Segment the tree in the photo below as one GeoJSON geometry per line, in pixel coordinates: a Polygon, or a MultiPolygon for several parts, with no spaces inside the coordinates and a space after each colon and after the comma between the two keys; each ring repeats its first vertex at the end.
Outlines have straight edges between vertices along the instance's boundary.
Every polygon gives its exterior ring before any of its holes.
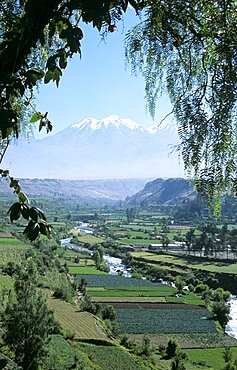
{"type": "Polygon", "coordinates": [[[101,313],[102,319],[105,320],[107,319],[111,321],[114,321],[116,317],[116,313],[112,305],[106,305],[102,308],[101,313]]]}
{"type": "Polygon", "coordinates": [[[162,248],[163,248],[167,251],[169,246],[170,240],[168,236],[166,235],[168,234],[164,234],[163,236],[162,234],[162,238],[161,240],[162,244],[162,248]]]}
{"type": "Polygon", "coordinates": [[[126,213],[127,221],[128,223],[133,222],[136,216],[136,209],[134,207],[130,207],[126,209],[126,213]]]}
{"type": "Polygon", "coordinates": [[[58,328],[54,319],[52,311],[48,309],[45,297],[37,287],[37,275],[35,266],[32,260],[27,260],[16,273],[14,286],[15,296],[10,298],[8,302],[5,310],[2,316],[2,327],[4,332],[3,337],[4,342],[14,353],[16,362],[25,370],[38,369],[38,365],[45,359],[47,353],[46,346],[51,334],[58,328]]]}
{"type": "Polygon", "coordinates": [[[141,350],[141,354],[147,357],[149,357],[152,353],[155,350],[152,347],[150,338],[149,337],[147,334],[145,334],[142,339],[141,350]]]}
{"type": "Polygon", "coordinates": [[[220,301],[214,302],[213,305],[212,309],[213,309],[214,318],[219,322],[223,329],[225,327],[229,320],[230,308],[228,304],[226,304],[224,300],[222,300],[220,301]]]}
{"type": "Polygon", "coordinates": [[[166,356],[169,360],[170,359],[176,356],[178,353],[180,349],[179,344],[176,339],[170,339],[168,342],[166,349],[166,356]]]}
{"type": "Polygon", "coordinates": [[[224,350],[223,354],[223,358],[225,362],[226,363],[230,362],[232,359],[232,352],[230,347],[225,347],[224,350]]]}
{"type": "Polygon", "coordinates": [[[183,289],[185,285],[185,282],[180,278],[182,277],[178,276],[175,279],[175,285],[177,289],[177,293],[181,294],[183,293],[183,289]]]}
{"type": "Polygon", "coordinates": [[[195,228],[193,228],[189,230],[188,231],[185,236],[185,242],[187,249],[189,255],[190,253],[190,252],[194,243],[195,243],[195,237],[194,232],[195,234],[195,228]]]}
{"type": "Polygon", "coordinates": [[[93,253],[93,259],[95,263],[96,268],[98,268],[101,262],[101,259],[100,254],[98,250],[95,250],[93,253]]]}

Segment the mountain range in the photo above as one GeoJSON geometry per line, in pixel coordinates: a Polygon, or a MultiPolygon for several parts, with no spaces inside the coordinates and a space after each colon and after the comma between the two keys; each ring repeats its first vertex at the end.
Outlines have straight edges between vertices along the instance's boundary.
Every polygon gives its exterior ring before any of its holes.
{"type": "MultiPolygon", "coordinates": [[[[129,196],[131,196],[139,191],[144,187],[148,180],[149,179],[137,179],[91,180],[69,180],[47,179],[20,179],[20,184],[23,190],[30,198],[34,198],[34,196],[41,197],[47,196],[56,198],[61,197],[73,197],[79,199],[95,199],[104,201],[109,200],[113,201],[124,200],[129,196]]],[[[8,194],[8,195],[12,194],[13,189],[9,187],[9,185],[6,180],[0,178],[0,193],[8,194]]]]}
{"type": "MultiPolygon", "coordinates": [[[[20,184],[24,192],[32,199],[35,197],[40,197],[67,198],[71,198],[83,201],[98,201],[102,204],[108,201],[116,202],[121,200],[125,206],[132,207],[149,208],[164,204],[167,205],[178,205],[184,200],[193,200],[197,194],[188,180],[180,178],[163,179],[159,178],[151,181],[147,179],[131,179],[97,180],[69,180],[47,179],[20,179],[20,184]]],[[[5,179],[0,179],[0,193],[8,194],[12,194],[12,188],[9,187],[5,179]]]]}
{"type": "Polygon", "coordinates": [[[83,179],[114,179],[183,177],[183,167],[176,152],[171,153],[172,147],[179,143],[177,128],[172,122],[160,125],[155,125],[146,129],[129,119],[122,119],[114,115],[101,119],[87,118],[82,120],[53,135],[40,139],[35,139],[34,137],[19,139],[16,145],[11,144],[4,158],[2,168],[9,169],[12,176],[17,177],[45,179],[43,178],[76,180],[83,179]]]}

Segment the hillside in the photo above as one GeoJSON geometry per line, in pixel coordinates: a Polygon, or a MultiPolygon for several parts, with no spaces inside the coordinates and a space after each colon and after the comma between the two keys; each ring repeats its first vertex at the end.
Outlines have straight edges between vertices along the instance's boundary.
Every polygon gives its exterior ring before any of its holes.
{"type": "MultiPolygon", "coordinates": [[[[21,179],[20,183],[25,193],[29,196],[49,196],[54,197],[65,196],[69,196],[87,199],[87,198],[98,199],[121,200],[136,193],[144,187],[148,180],[146,179],[134,179],[112,180],[68,180],[46,179],[21,179]]],[[[10,189],[5,179],[0,179],[0,193],[12,194],[12,189],[10,189]]]]}
{"type": "Polygon", "coordinates": [[[185,199],[193,200],[196,196],[196,193],[188,180],[180,178],[171,178],[166,180],[164,179],[156,179],[152,181],[147,183],[144,188],[129,198],[126,202],[127,205],[145,207],[143,208],[155,206],[159,204],[176,204],[180,203],[185,199]]]}

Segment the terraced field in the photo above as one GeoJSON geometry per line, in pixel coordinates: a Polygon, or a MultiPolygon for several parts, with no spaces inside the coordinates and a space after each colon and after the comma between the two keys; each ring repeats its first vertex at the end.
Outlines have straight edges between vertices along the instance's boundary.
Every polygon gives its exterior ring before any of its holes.
{"type": "Polygon", "coordinates": [[[182,269],[196,269],[203,270],[211,272],[224,273],[233,274],[237,274],[237,263],[218,261],[211,261],[201,262],[198,258],[185,256],[182,257],[173,255],[161,254],[156,254],[144,251],[142,252],[132,252],[131,255],[136,259],[141,259],[149,264],[155,265],[156,264],[162,264],[164,269],[172,265],[176,270],[177,268],[182,269]]]}
{"type": "Polygon", "coordinates": [[[121,333],[132,334],[164,333],[216,333],[216,328],[215,323],[212,319],[212,316],[208,310],[193,307],[191,308],[171,307],[167,306],[162,308],[157,304],[144,305],[140,304],[138,309],[134,304],[132,308],[129,304],[120,304],[116,303],[116,322],[121,333]]]}
{"type": "Polygon", "coordinates": [[[77,347],[85,353],[86,353],[92,362],[94,361],[101,369],[116,370],[145,370],[154,369],[154,366],[149,366],[148,361],[144,365],[142,358],[138,358],[137,356],[131,355],[124,349],[113,346],[107,347],[109,346],[96,346],[91,344],[89,345],[85,344],[81,344],[77,347]]]}
{"type": "Polygon", "coordinates": [[[18,261],[22,252],[26,251],[27,247],[27,245],[23,242],[13,237],[3,237],[1,238],[0,239],[0,267],[7,264],[8,262],[13,261],[18,261]]]}
{"type": "Polygon", "coordinates": [[[53,298],[49,295],[48,297],[49,305],[54,312],[56,318],[60,323],[64,329],[66,329],[75,334],[75,339],[86,340],[94,339],[106,341],[110,341],[104,332],[100,329],[94,316],[87,312],[82,312],[74,305],[58,299],[53,298]]]}

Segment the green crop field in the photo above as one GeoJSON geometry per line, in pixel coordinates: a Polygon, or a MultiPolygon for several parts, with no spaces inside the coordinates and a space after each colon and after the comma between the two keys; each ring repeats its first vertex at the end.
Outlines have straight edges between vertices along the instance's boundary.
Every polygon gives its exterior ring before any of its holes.
{"type": "Polygon", "coordinates": [[[2,248],[4,246],[17,246],[21,247],[20,246],[24,247],[25,245],[26,244],[21,241],[13,237],[1,237],[0,240],[0,248],[2,248]]]}
{"type": "MultiPolygon", "coordinates": [[[[121,281],[119,276],[118,279],[113,279],[114,284],[109,286],[102,286],[102,289],[97,289],[102,285],[98,285],[101,283],[100,278],[92,283],[98,284],[96,288],[89,284],[88,291],[93,300],[103,302],[109,301],[110,297],[115,299],[113,301],[129,301],[127,302],[135,301],[146,302],[144,301],[160,302],[179,303],[200,305],[204,305],[203,300],[198,296],[190,292],[185,294],[180,297],[176,297],[177,289],[167,285],[156,284],[149,282],[148,286],[138,286],[133,285],[127,286],[117,286],[117,283],[121,281]],[[137,297],[137,299],[133,298],[137,297]]],[[[140,279],[129,279],[132,283],[136,282],[140,282],[140,279]]],[[[107,281],[102,279],[105,284],[112,279],[110,279],[107,281]]],[[[120,282],[123,283],[124,280],[120,282]]]]}
{"type": "Polygon", "coordinates": [[[79,275],[86,275],[90,274],[97,275],[105,275],[106,273],[99,270],[97,270],[95,266],[70,266],[69,264],[68,269],[69,267],[69,272],[70,274],[79,275]]]}
{"type": "Polygon", "coordinates": [[[116,309],[116,322],[121,333],[133,334],[160,333],[216,333],[216,328],[214,320],[210,320],[212,316],[208,310],[204,309],[197,309],[199,310],[191,309],[170,310],[146,309],[116,309]]]}
{"type": "Polygon", "coordinates": [[[143,303],[149,301],[147,302],[153,303],[157,303],[166,302],[166,301],[165,297],[149,297],[129,296],[104,296],[96,297],[94,296],[91,301],[103,303],[123,302],[143,303]]]}
{"type": "MultiPolygon", "coordinates": [[[[224,348],[210,348],[206,349],[204,348],[202,349],[186,349],[185,351],[188,355],[190,360],[196,363],[197,364],[201,362],[205,363],[214,370],[219,370],[223,368],[225,364],[223,357],[224,348]]],[[[231,350],[233,358],[234,360],[237,356],[237,347],[232,347],[231,350]]]]}
{"type": "Polygon", "coordinates": [[[121,348],[113,346],[98,346],[91,344],[89,345],[85,344],[81,344],[77,347],[83,352],[85,352],[93,363],[101,367],[98,369],[111,370],[135,370],[154,369],[154,367],[150,367],[148,362],[143,360],[142,359],[130,354],[125,350],[121,348]]]}
{"type": "MultiPolygon", "coordinates": [[[[235,338],[231,337],[219,332],[213,333],[152,333],[154,334],[149,333],[149,337],[151,341],[153,347],[157,348],[161,345],[167,345],[168,341],[172,338],[177,340],[180,345],[182,349],[187,349],[194,348],[192,349],[201,348],[218,348],[222,347],[231,346],[229,347],[237,346],[237,341],[235,338]]],[[[137,343],[141,343],[145,334],[129,334],[129,338],[136,341],[137,343]]]]}
{"type": "Polygon", "coordinates": [[[94,244],[100,243],[104,241],[104,239],[99,237],[94,236],[90,234],[86,234],[82,235],[79,235],[77,236],[78,240],[82,243],[88,243],[93,245],[94,244]]]}
{"type": "Polygon", "coordinates": [[[75,357],[76,356],[78,355],[78,352],[70,346],[68,342],[61,336],[59,335],[52,335],[52,336],[48,345],[49,353],[49,354],[57,365],[57,369],[67,369],[73,366],[75,357]]]}
{"type": "MultiPolygon", "coordinates": [[[[103,275],[96,276],[92,274],[93,275],[82,276],[87,280],[88,286],[89,287],[135,287],[135,286],[139,288],[140,287],[157,287],[162,285],[159,283],[152,283],[151,281],[147,280],[131,278],[127,278],[122,276],[105,274],[103,275]]],[[[82,278],[78,274],[78,279],[82,278]]]]}
{"type": "Polygon", "coordinates": [[[6,275],[0,274],[0,290],[5,289],[12,289],[13,287],[13,280],[10,276],[6,275]]]}
{"type": "Polygon", "coordinates": [[[199,262],[198,257],[194,258],[193,256],[189,258],[184,256],[184,257],[162,254],[155,254],[147,252],[140,251],[138,252],[132,252],[131,255],[135,258],[142,258],[148,262],[173,264],[175,267],[179,267],[183,266],[187,267],[191,269],[199,269],[208,271],[213,272],[218,272],[223,273],[223,272],[231,274],[237,274],[237,263],[229,263],[222,261],[215,261],[199,262]]]}
{"type": "Polygon", "coordinates": [[[127,238],[120,238],[117,240],[119,243],[126,244],[146,244],[148,245],[154,243],[154,239],[137,239],[133,238],[135,239],[127,238]]]}
{"type": "Polygon", "coordinates": [[[53,309],[56,318],[60,323],[64,329],[70,330],[74,334],[76,339],[95,339],[109,341],[109,340],[99,327],[94,316],[87,312],[80,312],[77,306],[58,299],[53,298],[48,294],[48,299],[51,309],[53,309]]]}
{"type": "Polygon", "coordinates": [[[0,239],[0,266],[6,265],[8,262],[13,261],[18,261],[22,252],[26,251],[27,247],[27,245],[21,241],[15,238],[5,237],[1,238],[0,239]]]}

